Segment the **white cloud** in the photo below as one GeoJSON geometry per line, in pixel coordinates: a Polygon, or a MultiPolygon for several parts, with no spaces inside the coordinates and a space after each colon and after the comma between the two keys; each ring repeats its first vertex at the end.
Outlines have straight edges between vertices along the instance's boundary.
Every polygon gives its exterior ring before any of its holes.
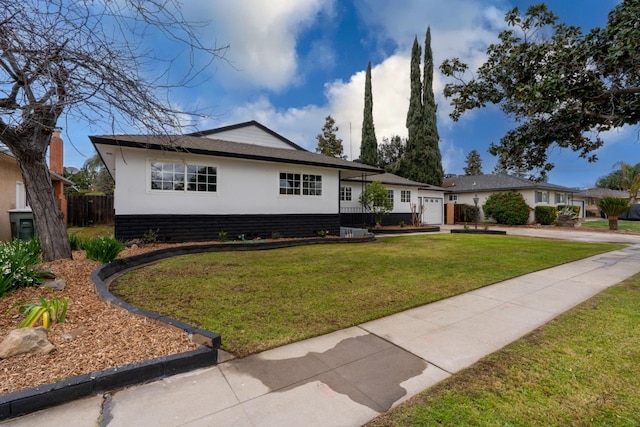
{"type": "Polygon", "coordinates": [[[320,0],[272,0],[268,2],[257,0],[232,1],[216,0],[197,5],[189,4],[191,14],[211,17],[213,21],[212,29],[219,45],[230,44],[226,58],[234,68],[227,66],[219,68],[216,78],[224,82],[227,87],[238,88],[254,87],[278,91],[296,82],[299,76],[298,57],[296,50],[297,38],[302,31],[312,25],[320,13],[328,14],[332,13],[332,2],[320,0]]]}

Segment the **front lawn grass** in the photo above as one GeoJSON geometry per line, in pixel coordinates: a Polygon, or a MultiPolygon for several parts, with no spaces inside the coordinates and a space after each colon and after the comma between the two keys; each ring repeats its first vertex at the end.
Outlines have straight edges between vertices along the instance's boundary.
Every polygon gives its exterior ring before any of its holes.
{"type": "Polygon", "coordinates": [[[98,226],[82,227],[69,227],[67,230],[68,235],[74,235],[84,241],[94,239],[100,237],[114,237],[114,225],[96,225],[98,226]]]}
{"type": "Polygon", "coordinates": [[[640,274],[603,292],[519,340],[420,394],[370,422],[367,427],[394,426],[636,426],[640,425],[640,288],[640,274]]]}
{"type": "MultiPolygon", "coordinates": [[[[594,220],[584,221],[581,226],[583,228],[587,228],[609,230],[609,224],[607,219],[600,219],[594,220]]],[[[618,231],[633,231],[640,232],[640,221],[618,220],[618,231]]]]}
{"type": "Polygon", "coordinates": [[[114,294],[141,308],[175,318],[222,335],[223,348],[239,357],[351,326],[524,274],[618,248],[621,245],[571,242],[508,236],[440,234],[386,238],[363,244],[314,245],[264,251],[207,253],[173,258],[130,272],[118,279],[111,287],[114,294]]]}

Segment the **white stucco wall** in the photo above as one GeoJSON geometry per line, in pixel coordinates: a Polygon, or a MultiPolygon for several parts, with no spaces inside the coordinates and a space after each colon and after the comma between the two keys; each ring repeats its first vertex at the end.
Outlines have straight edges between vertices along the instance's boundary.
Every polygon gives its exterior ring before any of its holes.
{"type": "Polygon", "coordinates": [[[115,210],[117,215],[148,214],[273,214],[338,213],[339,205],[339,172],[334,169],[284,164],[198,155],[123,148],[122,155],[115,156],[116,167],[115,210]],[[204,193],[150,190],[150,161],[185,163],[217,167],[217,191],[213,193],[204,193]],[[322,175],[322,196],[286,195],[279,195],[279,172],[322,175]]]}
{"type": "Polygon", "coordinates": [[[235,142],[246,143],[276,148],[295,149],[295,148],[285,142],[257,127],[253,126],[248,126],[246,127],[213,133],[205,137],[212,139],[217,139],[235,142]]]}

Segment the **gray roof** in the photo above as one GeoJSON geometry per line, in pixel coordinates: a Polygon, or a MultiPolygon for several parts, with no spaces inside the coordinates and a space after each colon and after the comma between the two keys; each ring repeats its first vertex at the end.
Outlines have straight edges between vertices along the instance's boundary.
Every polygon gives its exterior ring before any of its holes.
{"type": "Polygon", "coordinates": [[[165,136],[143,135],[105,135],[101,136],[89,136],[94,145],[99,144],[156,150],[171,151],[225,157],[308,165],[356,171],[367,173],[380,173],[381,169],[371,166],[297,149],[288,149],[268,147],[260,145],[227,141],[207,138],[195,135],[169,135],[165,136]]]}
{"type": "Polygon", "coordinates": [[[608,189],[606,188],[598,188],[594,188],[582,190],[573,195],[577,197],[581,197],[599,199],[606,197],[625,198],[629,198],[629,193],[624,191],[608,189]]]}
{"type": "Polygon", "coordinates": [[[551,190],[567,192],[575,192],[579,190],[563,186],[542,182],[538,182],[527,179],[505,174],[487,174],[485,175],[461,175],[452,177],[445,179],[443,186],[449,192],[461,193],[483,191],[501,191],[530,189],[551,190]]]}
{"type": "Polygon", "coordinates": [[[345,179],[345,181],[360,181],[371,182],[378,181],[383,184],[413,187],[417,187],[423,189],[428,189],[435,190],[446,191],[446,189],[441,187],[431,185],[410,180],[391,173],[383,173],[381,174],[369,175],[363,178],[353,178],[345,179]]]}

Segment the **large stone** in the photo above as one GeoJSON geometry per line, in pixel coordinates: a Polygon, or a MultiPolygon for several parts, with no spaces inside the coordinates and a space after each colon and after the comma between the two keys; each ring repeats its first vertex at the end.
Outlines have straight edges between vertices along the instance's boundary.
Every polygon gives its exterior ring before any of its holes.
{"type": "Polygon", "coordinates": [[[0,359],[4,359],[21,354],[33,352],[43,354],[47,354],[55,350],[54,345],[49,342],[47,338],[47,330],[42,327],[36,327],[34,328],[24,328],[12,330],[4,339],[0,345],[0,359]]]}
{"type": "Polygon", "coordinates": [[[42,284],[41,286],[47,288],[54,290],[64,290],[66,286],[66,280],[62,279],[54,279],[56,280],[49,281],[42,284]]]}

